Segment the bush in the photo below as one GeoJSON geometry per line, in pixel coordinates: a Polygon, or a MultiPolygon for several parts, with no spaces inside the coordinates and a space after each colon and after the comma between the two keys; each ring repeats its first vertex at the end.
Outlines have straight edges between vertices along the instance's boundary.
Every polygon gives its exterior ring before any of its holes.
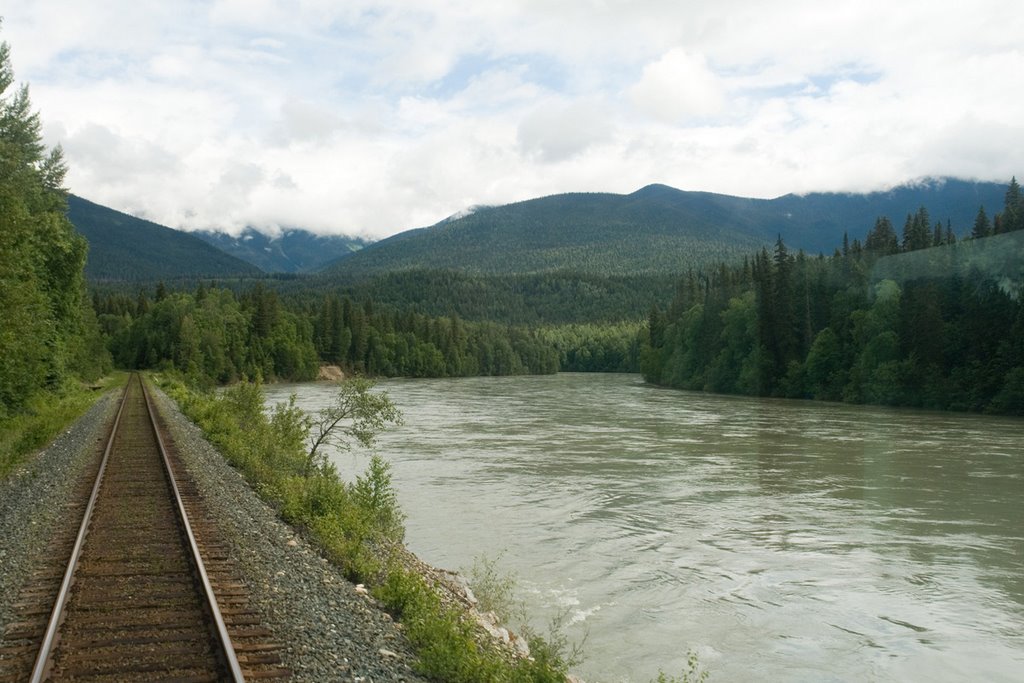
{"type": "Polygon", "coordinates": [[[688,651],[686,668],[679,677],[671,676],[667,676],[664,672],[660,672],[658,677],[654,683],[704,683],[709,676],[709,672],[701,667],[695,652],[688,651]]]}

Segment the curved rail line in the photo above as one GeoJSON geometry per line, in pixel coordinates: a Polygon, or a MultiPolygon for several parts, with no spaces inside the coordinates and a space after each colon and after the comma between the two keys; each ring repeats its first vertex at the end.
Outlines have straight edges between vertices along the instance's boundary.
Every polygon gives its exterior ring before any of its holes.
{"type": "Polygon", "coordinates": [[[30,679],[34,683],[54,678],[159,678],[164,676],[184,679],[244,681],[243,673],[193,532],[149,395],[138,375],[133,375],[126,386],[64,577],[30,679]]]}

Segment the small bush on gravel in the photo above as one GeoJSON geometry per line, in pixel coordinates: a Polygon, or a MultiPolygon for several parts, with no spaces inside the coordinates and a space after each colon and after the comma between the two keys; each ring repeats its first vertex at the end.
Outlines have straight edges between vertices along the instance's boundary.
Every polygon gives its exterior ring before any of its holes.
{"type": "Polygon", "coordinates": [[[374,589],[374,595],[402,620],[409,638],[417,650],[419,672],[431,678],[456,683],[565,683],[568,666],[557,652],[540,638],[530,638],[531,658],[520,658],[491,641],[478,639],[473,621],[464,612],[444,606],[424,578],[403,568],[391,568],[383,583],[374,589]]]}
{"type": "Polygon", "coordinates": [[[240,470],[259,492],[278,508],[283,519],[311,533],[352,580],[365,580],[380,569],[371,546],[381,540],[400,541],[404,532],[394,493],[390,489],[390,477],[387,463],[377,457],[367,474],[354,485],[348,485],[339,478],[333,465],[325,459],[318,459],[312,466],[306,447],[309,430],[309,418],[291,401],[277,405],[268,412],[264,410],[264,395],[260,383],[241,382],[218,393],[191,390],[179,381],[164,379],[165,388],[177,401],[185,413],[198,424],[234,467],[240,470]]]}
{"type": "Polygon", "coordinates": [[[498,564],[501,559],[501,553],[495,558],[490,558],[484,555],[480,555],[474,558],[473,564],[468,573],[468,580],[478,603],[478,609],[483,612],[493,612],[505,623],[525,621],[525,607],[523,602],[516,597],[516,578],[514,574],[502,572],[498,564]]]}

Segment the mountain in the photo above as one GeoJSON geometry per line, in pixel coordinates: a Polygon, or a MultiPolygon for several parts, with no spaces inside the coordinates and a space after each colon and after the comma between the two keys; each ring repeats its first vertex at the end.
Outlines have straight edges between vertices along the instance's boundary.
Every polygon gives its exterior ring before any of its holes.
{"type": "Polygon", "coordinates": [[[260,275],[260,270],[251,264],[221,251],[193,235],[153,223],[94,203],[74,195],[68,195],[68,216],[73,225],[88,241],[89,249],[85,271],[87,279],[94,281],[150,281],[200,277],[223,278],[260,275]]]}
{"type": "Polygon", "coordinates": [[[237,236],[215,231],[200,231],[192,234],[222,251],[254,265],[266,273],[310,273],[363,248],[371,242],[362,239],[343,236],[323,236],[299,229],[287,229],[277,236],[269,236],[250,227],[237,236]]]}
{"type": "Polygon", "coordinates": [[[879,216],[888,215],[899,230],[906,215],[927,206],[932,221],[949,221],[960,235],[969,232],[980,204],[986,206],[990,215],[1001,209],[1006,185],[946,179],[935,179],[868,194],[836,193],[792,194],[769,200],[681,190],[662,185],[650,185],[630,194],[588,193],[560,194],[497,207],[486,207],[441,221],[434,226],[407,231],[376,243],[324,269],[325,274],[351,281],[379,273],[418,269],[451,269],[480,274],[534,273],[564,271],[619,275],[677,273],[693,267],[738,257],[770,245],[781,235],[791,249],[829,253],[841,244],[844,232],[852,238],[863,238],[879,216]]]}
{"type": "Polygon", "coordinates": [[[815,193],[804,195],[789,194],[771,201],[775,220],[768,227],[770,237],[781,232],[786,242],[809,251],[829,253],[840,244],[843,232],[848,232],[851,240],[855,238],[863,239],[877,217],[888,216],[900,235],[906,218],[923,206],[928,210],[932,223],[941,222],[945,226],[948,221],[959,236],[970,234],[980,206],[984,206],[990,218],[1003,210],[1007,184],[939,178],[901,185],[889,190],[862,194],[840,193],[815,193]]]}

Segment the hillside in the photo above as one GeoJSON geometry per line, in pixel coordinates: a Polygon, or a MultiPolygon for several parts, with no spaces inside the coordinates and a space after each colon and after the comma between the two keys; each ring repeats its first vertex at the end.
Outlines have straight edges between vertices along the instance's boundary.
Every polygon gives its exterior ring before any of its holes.
{"type": "Polygon", "coordinates": [[[716,202],[717,196],[703,193],[684,193],[662,186],[650,186],[630,195],[583,193],[556,195],[498,207],[485,207],[458,218],[445,220],[431,227],[404,232],[370,246],[323,271],[353,280],[373,273],[420,268],[460,270],[477,273],[532,273],[565,270],[616,275],[677,272],[693,261],[710,262],[745,254],[759,247],[762,242],[749,232],[731,229],[716,202]],[[678,201],[677,195],[683,195],[691,201],[678,201]]]}
{"type": "Polygon", "coordinates": [[[128,215],[73,195],[68,195],[68,216],[73,225],[88,241],[89,249],[85,270],[86,278],[92,281],[150,281],[200,277],[221,278],[259,275],[261,271],[253,265],[221,251],[195,236],[128,215]]]}
{"type": "Polygon", "coordinates": [[[692,267],[738,257],[773,243],[780,233],[790,247],[814,253],[831,251],[841,243],[843,234],[863,238],[878,216],[888,215],[899,229],[906,215],[926,205],[933,221],[950,221],[958,233],[968,232],[979,206],[983,204],[992,212],[1002,204],[1005,185],[954,180],[935,180],[868,194],[815,193],[803,196],[789,195],[770,200],[744,198],[703,192],[685,192],[662,185],[651,185],[627,195],[601,193],[556,195],[503,206],[482,208],[430,227],[407,231],[376,243],[324,269],[326,274],[352,282],[372,274],[413,269],[452,269],[474,273],[534,273],[571,270],[577,272],[619,275],[677,273],[692,267]]]}
{"type": "Polygon", "coordinates": [[[269,236],[252,228],[246,228],[239,236],[213,231],[200,231],[192,234],[222,251],[254,265],[266,273],[307,273],[314,272],[325,266],[365,247],[369,242],[362,239],[336,235],[318,235],[302,229],[289,229],[276,236],[269,236]]]}

